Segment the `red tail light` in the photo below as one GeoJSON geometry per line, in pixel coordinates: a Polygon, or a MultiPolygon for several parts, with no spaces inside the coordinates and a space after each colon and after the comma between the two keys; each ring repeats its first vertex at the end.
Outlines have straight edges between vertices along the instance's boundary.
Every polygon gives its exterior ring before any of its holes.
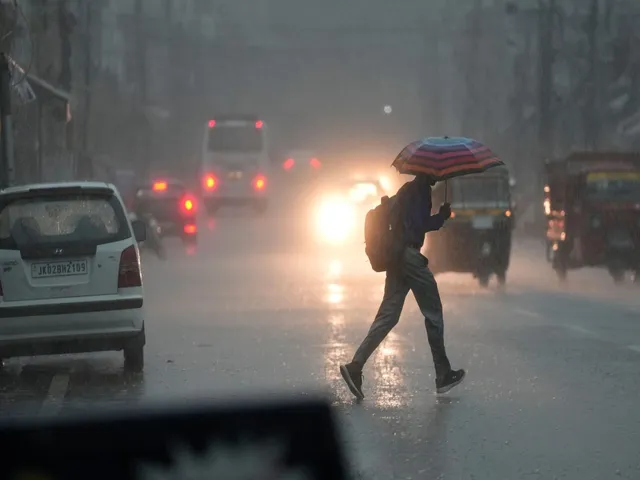
{"type": "Polygon", "coordinates": [[[216,121],[214,120],[210,120],[208,123],[209,128],[214,128],[216,124],[216,121]]]}
{"type": "Polygon", "coordinates": [[[258,175],[254,180],[253,185],[255,189],[260,191],[265,189],[266,185],[266,179],[264,176],[258,175]]]}
{"type": "Polygon", "coordinates": [[[320,168],[321,164],[321,162],[316,158],[311,158],[309,164],[310,162],[311,167],[316,168],[320,168]]]}
{"type": "Polygon", "coordinates": [[[168,183],[163,181],[154,182],[154,183],[152,187],[153,191],[166,191],[168,186],[167,184],[168,183]]]}
{"type": "Polygon", "coordinates": [[[189,234],[196,234],[197,232],[197,226],[194,224],[188,224],[184,225],[184,233],[189,234]]]}
{"type": "Polygon", "coordinates": [[[257,121],[256,121],[255,125],[256,129],[260,129],[262,128],[264,124],[263,121],[259,120],[257,121]]]}
{"type": "Polygon", "coordinates": [[[203,185],[205,189],[209,191],[213,191],[217,186],[217,180],[215,176],[211,174],[208,174],[204,176],[203,181],[203,185]]]}
{"type": "Polygon", "coordinates": [[[283,163],[283,167],[285,170],[289,170],[294,167],[295,163],[295,161],[293,158],[289,158],[283,163]]]}
{"type": "Polygon", "coordinates": [[[182,200],[181,207],[183,211],[184,214],[188,214],[191,215],[195,213],[197,204],[196,203],[196,199],[189,195],[186,195],[182,200]]]}
{"type": "Polygon", "coordinates": [[[138,287],[142,286],[142,278],[140,264],[140,259],[136,247],[132,245],[126,248],[121,254],[118,278],[118,288],[123,288],[138,287]]]}

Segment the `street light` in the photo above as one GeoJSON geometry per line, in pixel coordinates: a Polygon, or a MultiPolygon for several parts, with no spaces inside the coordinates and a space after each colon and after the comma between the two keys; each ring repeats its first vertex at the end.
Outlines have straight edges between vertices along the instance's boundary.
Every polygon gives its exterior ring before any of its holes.
{"type": "Polygon", "coordinates": [[[392,107],[389,105],[385,105],[383,109],[383,112],[388,115],[392,113],[392,107]]]}

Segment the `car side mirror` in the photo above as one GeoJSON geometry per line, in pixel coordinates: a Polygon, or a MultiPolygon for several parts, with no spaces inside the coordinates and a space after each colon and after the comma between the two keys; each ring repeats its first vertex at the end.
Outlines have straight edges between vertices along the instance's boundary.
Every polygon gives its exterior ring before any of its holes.
{"type": "Polygon", "coordinates": [[[138,220],[133,220],[132,225],[134,236],[137,242],[140,243],[145,241],[147,236],[146,225],[144,221],[138,220]]]}

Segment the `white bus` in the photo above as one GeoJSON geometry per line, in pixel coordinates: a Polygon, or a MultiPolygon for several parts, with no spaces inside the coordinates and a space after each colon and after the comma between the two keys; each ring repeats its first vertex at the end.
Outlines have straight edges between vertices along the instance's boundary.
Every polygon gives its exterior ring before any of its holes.
{"type": "Polygon", "coordinates": [[[201,173],[203,202],[209,214],[215,213],[219,208],[227,206],[249,206],[259,213],[264,213],[268,207],[270,163],[267,127],[266,123],[255,116],[243,115],[224,115],[210,119],[206,125],[203,137],[201,173]]]}

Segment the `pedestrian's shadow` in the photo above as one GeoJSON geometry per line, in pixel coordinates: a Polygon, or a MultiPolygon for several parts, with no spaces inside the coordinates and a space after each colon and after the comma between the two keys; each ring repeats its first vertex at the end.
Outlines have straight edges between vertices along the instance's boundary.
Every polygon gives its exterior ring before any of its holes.
{"type": "Polygon", "coordinates": [[[426,419],[422,431],[419,436],[424,446],[424,457],[425,461],[424,470],[424,478],[443,478],[445,474],[448,459],[449,449],[448,432],[450,429],[450,419],[454,411],[461,402],[460,398],[455,396],[436,396],[435,404],[426,412],[426,419]]]}

